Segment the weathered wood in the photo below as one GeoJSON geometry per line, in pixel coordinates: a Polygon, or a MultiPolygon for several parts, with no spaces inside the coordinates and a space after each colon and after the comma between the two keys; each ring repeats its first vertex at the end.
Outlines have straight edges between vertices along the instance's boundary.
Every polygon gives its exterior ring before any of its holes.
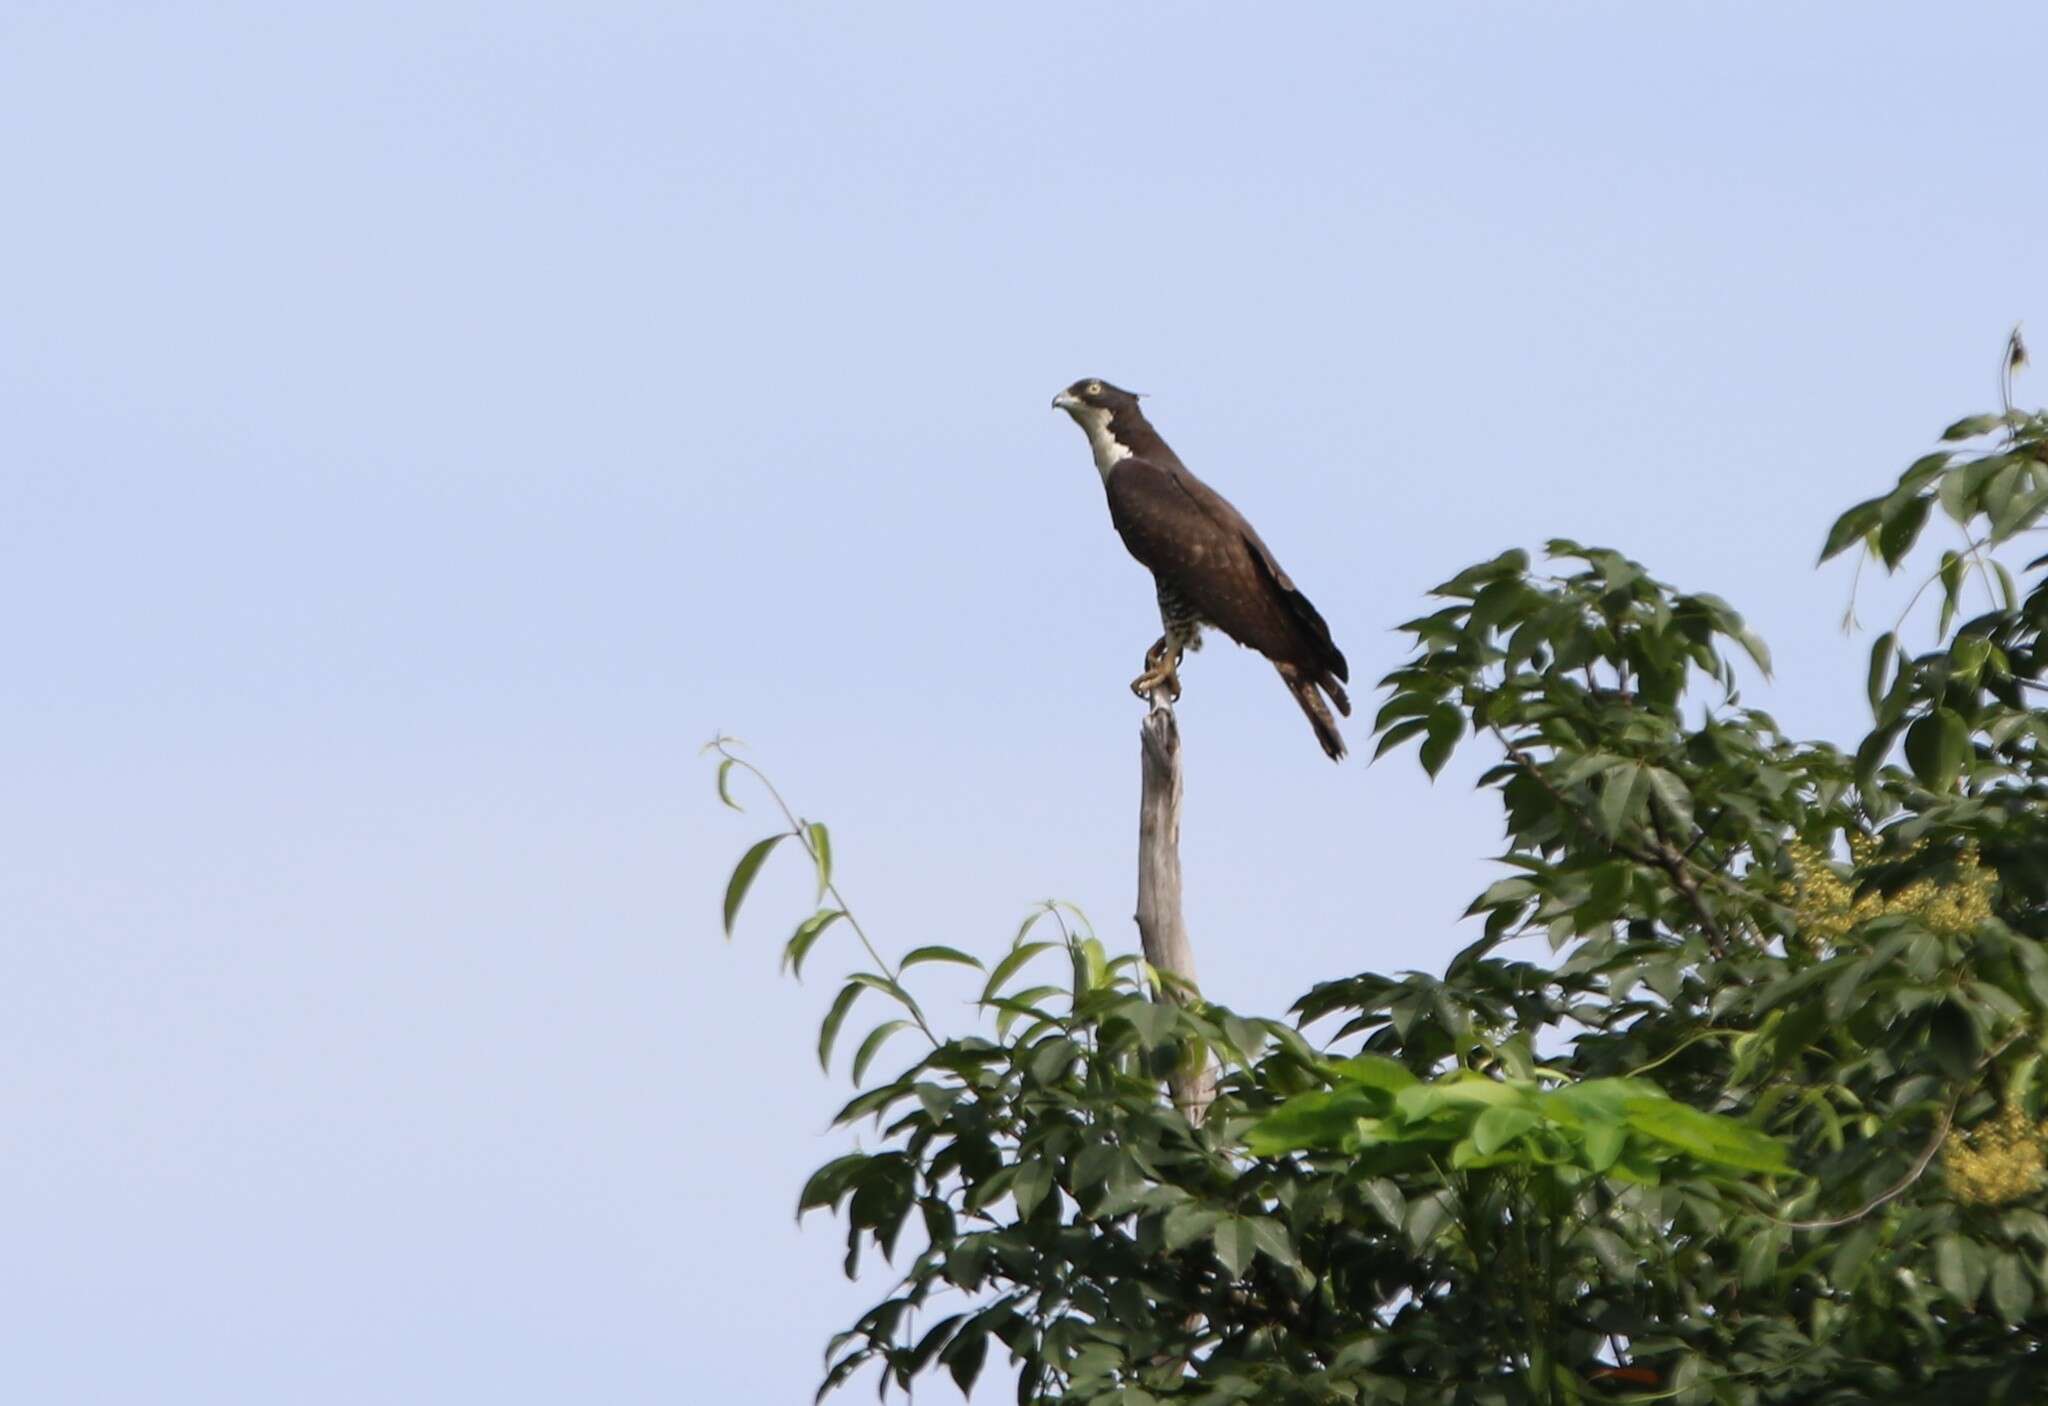
{"type": "MultiPolygon", "coordinates": [[[[1138,896],[1135,916],[1145,958],[1165,979],[1153,999],[1173,999],[1185,1005],[1199,1000],[1195,959],[1183,918],[1179,841],[1182,794],[1179,733],[1174,713],[1161,692],[1150,695],[1151,708],[1141,725],[1142,783],[1139,834],[1138,896]]],[[[1168,1079],[1174,1102],[1193,1123],[1201,1123],[1214,1096],[1215,1076],[1205,1052],[1198,1052],[1168,1079]]]]}

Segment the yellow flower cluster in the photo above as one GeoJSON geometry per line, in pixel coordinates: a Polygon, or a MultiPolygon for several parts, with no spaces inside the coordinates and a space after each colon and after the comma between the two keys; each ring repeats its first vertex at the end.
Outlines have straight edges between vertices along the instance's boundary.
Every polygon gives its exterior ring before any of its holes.
{"type": "MultiPolygon", "coordinates": [[[[1981,865],[1975,846],[1965,847],[1955,861],[1953,875],[1940,883],[1925,877],[1889,894],[1867,892],[1858,896],[1855,883],[1838,875],[1822,851],[1804,842],[1789,846],[1796,884],[1794,911],[1799,934],[1816,951],[1839,942],[1857,925],[1885,915],[1912,915],[1937,935],[1954,936],[1966,933],[1991,916],[1995,875],[1981,865]]],[[[1874,837],[1858,834],[1849,839],[1853,868],[1863,868],[1877,856],[1878,843],[1874,837]]],[[[1909,858],[1921,848],[1916,846],[1902,857],[1909,858]]]]}
{"type": "Polygon", "coordinates": [[[2008,1104],[1996,1118],[1989,1120],[1967,1135],[1952,1128],[1942,1146],[1947,1185],[1957,1200],[1969,1205],[1998,1206],[2019,1200],[2039,1190],[2048,1176],[2048,1124],[2034,1124],[2016,1104],[2008,1104]]]}

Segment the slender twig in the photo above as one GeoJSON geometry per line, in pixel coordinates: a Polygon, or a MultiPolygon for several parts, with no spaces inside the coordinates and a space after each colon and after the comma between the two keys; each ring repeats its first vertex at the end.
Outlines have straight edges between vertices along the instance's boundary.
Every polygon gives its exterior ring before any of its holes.
{"type": "MultiPolygon", "coordinates": [[[[1508,738],[1497,723],[1489,722],[1488,727],[1509,757],[1556,801],[1593,837],[1614,852],[1639,863],[1669,871],[1663,857],[1607,837],[1584,811],[1555,785],[1535,760],[1508,738]]],[[[1710,881],[1751,902],[1771,908],[1787,916],[1794,914],[1791,908],[1745,887],[1722,872],[1699,863],[1665,843],[1664,847],[1687,873],[1710,881]]]]}
{"type": "MultiPolygon", "coordinates": [[[[1078,958],[1077,938],[1069,926],[1057,900],[1047,900],[1044,911],[1052,917],[1060,932],[1062,940],[1068,951],[1071,961],[1078,958]]],[[[1098,1025],[1091,1023],[1086,1034],[1086,1046],[1092,1051],[1099,1049],[1100,1030],[1098,1025]]],[[[1077,991],[1072,998],[1070,1014],[1077,1017],[1082,994],[1077,991]]]]}
{"type": "Polygon", "coordinates": [[[1991,567],[1978,541],[1969,538],[1969,534],[1965,530],[1966,548],[1974,568],[1986,593],[1987,602],[1993,610],[1999,609],[1998,593],[1994,586],[1991,567]]]}
{"type": "MultiPolygon", "coordinates": [[[[2013,410],[2012,391],[2014,374],[2028,364],[2028,353],[2021,335],[2021,324],[2016,323],[2009,335],[2001,357],[2000,386],[2003,411],[2009,419],[2013,410]]],[[[2016,431],[2012,424],[2007,424],[2008,445],[2016,441],[2016,431]]]]}
{"type": "MultiPolygon", "coordinates": [[[[1938,569],[1920,583],[1895,622],[1892,632],[1896,635],[1903,627],[1918,601],[1928,588],[1941,578],[1942,572],[1938,569]]],[[[1985,575],[1988,583],[1989,571],[1980,554],[1980,549],[1991,543],[1989,538],[1969,538],[1966,533],[1965,551],[1977,561],[1977,569],[1985,575]]]]}
{"type": "Polygon", "coordinates": [[[1921,1178],[1939,1150],[1950,1128],[1964,1090],[1959,1088],[1943,1109],[1929,1142],[1915,1159],[1905,1176],[1885,1191],[1873,1197],[1857,1209],[1842,1216],[1799,1221],[1792,1221],[1771,1217],[1776,1224],[1791,1230],[1817,1230],[1838,1228],[1859,1220],[1907,1191],[1921,1178]]]}
{"type": "Polygon", "coordinates": [[[1841,627],[1844,635],[1850,635],[1858,625],[1855,614],[1856,599],[1860,585],[1860,578],[1869,553],[1865,551],[1859,551],[1856,556],[1854,569],[1841,627]]]}
{"type": "Polygon", "coordinates": [[[1698,825],[1699,832],[1683,851],[1684,858],[1690,859],[1694,851],[1699,849],[1709,839],[1712,830],[1720,821],[1727,812],[1716,812],[1707,822],[1698,825]]]}
{"type": "MultiPolygon", "coordinates": [[[[797,839],[817,867],[820,860],[807,826],[795,813],[772,782],[760,768],[730,750],[728,738],[718,737],[709,745],[721,756],[751,774],[766,791],[782,813],[790,828],[788,833],[797,839]]],[[[900,971],[885,959],[865,932],[857,917],[834,881],[828,875],[824,890],[834,901],[871,959],[891,983],[901,989],[900,971]]],[[[943,1043],[927,1022],[922,1011],[915,1002],[906,1000],[905,1004],[918,1028],[936,1048],[943,1043]]]]}
{"type": "Polygon", "coordinates": [[[1727,938],[1705,901],[1689,870],[1690,860],[1672,845],[1656,808],[1653,803],[1649,808],[1652,829],[1658,841],[1654,856],[1658,864],[1694,910],[1706,931],[1710,950],[1717,956],[1726,954],[1727,938]]]}
{"type": "Polygon", "coordinates": [[[1959,1081],[1938,1117],[1933,1135],[1900,1180],[1853,1211],[1841,1216],[1799,1221],[1791,1221],[1770,1217],[1776,1224],[1792,1230],[1817,1230],[1834,1229],[1857,1221],[1903,1194],[1920,1180],[1939,1151],[1953,1124],[1953,1120],[1963,1098],[1975,1085],[1975,1076],[1982,1073],[2027,1028],[2020,1025],[1981,1057],[1968,1081],[1959,1081]]]}
{"type": "Polygon", "coordinates": [[[1659,1067],[1698,1043],[1712,1039],[1737,1037],[1750,1032],[1719,1029],[1708,1029],[1699,1032],[1680,1042],[1663,1055],[1628,1070],[1624,1077],[1635,1078],[1659,1067]]]}

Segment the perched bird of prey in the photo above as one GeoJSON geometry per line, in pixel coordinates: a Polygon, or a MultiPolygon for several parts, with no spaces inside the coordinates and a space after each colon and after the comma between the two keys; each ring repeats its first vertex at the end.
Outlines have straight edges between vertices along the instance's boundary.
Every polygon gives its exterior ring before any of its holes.
{"type": "Polygon", "coordinates": [[[1053,399],[1052,407],[1066,411],[1085,431],[1106,490],[1112,522],[1129,550],[1154,575],[1164,634],[1146,653],[1146,669],[1130,686],[1141,698],[1163,688],[1172,700],[1180,696],[1177,671],[1184,649],[1199,649],[1202,626],[1212,626],[1269,658],[1306,714],[1324,751],[1335,761],[1346,753],[1328,704],[1348,717],[1348,667],[1319,612],[1293,583],[1251,525],[1228,501],[1187,470],[1142,414],[1137,396],[1097,378],[1077,381],[1053,399]]]}

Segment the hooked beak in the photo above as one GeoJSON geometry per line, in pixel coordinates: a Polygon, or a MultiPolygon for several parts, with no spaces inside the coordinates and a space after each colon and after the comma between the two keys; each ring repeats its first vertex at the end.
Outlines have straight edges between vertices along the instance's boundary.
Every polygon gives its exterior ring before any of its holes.
{"type": "Polygon", "coordinates": [[[1050,407],[1071,412],[1082,404],[1080,400],[1067,391],[1062,391],[1053,398],[1050,407]]]}

